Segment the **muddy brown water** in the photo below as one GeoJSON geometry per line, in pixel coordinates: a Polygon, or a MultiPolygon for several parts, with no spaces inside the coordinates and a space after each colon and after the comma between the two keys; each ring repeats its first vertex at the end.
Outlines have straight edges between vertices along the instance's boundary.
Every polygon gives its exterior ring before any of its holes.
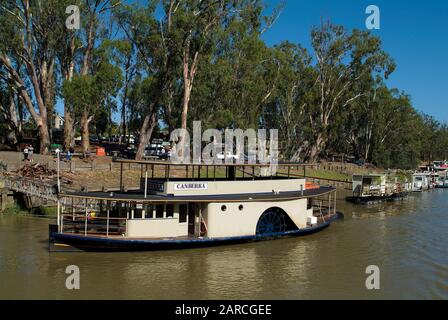
{"type": "Polygon", "coordinates": [[[0,299],[251,299],[448,299],[448,190],[436,191],[413,195],[403,202],[386,203],[370,206],[355,206],[340,200],[338,210],[345,212],[345,219],[334,224],[327,230],[307,237],[223,247],[181,251],[134,253],[51,253],[47,252],[48,225],[52,220],[20,215],[0,215],[0,299]],[[80,270],[80,290],[66,290],[65,283],[67,275],[65,271],[68,265],[77,265],[80,270]],[[380,290],[367,291],[365,284],[367,276],[366,267],[374,264],[380,268],[380,290]]]}

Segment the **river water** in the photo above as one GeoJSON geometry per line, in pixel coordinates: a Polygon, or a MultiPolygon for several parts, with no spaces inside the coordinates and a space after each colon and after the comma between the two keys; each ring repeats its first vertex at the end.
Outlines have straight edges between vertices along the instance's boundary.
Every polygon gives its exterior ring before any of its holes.
{"type": "Polygon", "coordinates": [[[370,206],[357,206],[340,201],[338,210],[345,212],[345,219],[334,224],[327,230],[308,237],[206,249],[165,252],[127,253],[51,253],[47,252],[48,226],[51,220],[21,215],[0,215],[0,299],[232,299],[448,299],[448,191],[438,190],[414,195],[402,202],[387,203],[370,206]],[[80,290],[67,290],[65,286],[66,275],[65,270],[68,265],[77,265],[80,270],[80,290]],[[377,265],[380,271],[380,290],[367,290],[365,284],[367,276],[366,269],[368,265],[377,265]]]}

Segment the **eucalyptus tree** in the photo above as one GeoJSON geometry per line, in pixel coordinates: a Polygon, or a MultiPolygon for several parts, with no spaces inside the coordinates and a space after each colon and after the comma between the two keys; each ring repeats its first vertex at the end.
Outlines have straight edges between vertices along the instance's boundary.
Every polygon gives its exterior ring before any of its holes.
{"type": "MultiPolygon", "coordinates": [[[[18,114],[19,110],[16,102],[14,88],[8,79],[0,76],[0,135],[2,138],[0,141],[1,144],[6,144],[12,147],[18,148],[18,142],[20,131],[20,119],[18,114]]],[[[0,72],[6,73],[0,65],[0,72]]]]}
{"type": "Polygon", "coordinates": [[[382,50],[380,39],[367,32],[357,30],[347,33],[342,26],[337,26],[330,23],[325,23],[319,28],[314,28],[311,33],[312,43],[316,62],[315,95],[315,104],[310,117],[311,126],[316,133],[308,160],[314,162],[325,147],[329,138],[329,129],[332,124],[335,115],[365,94],[367,92],[356,90],[355,84],[367,75],[381,75],[386,78],[393,72],[395,65],[389,56],[382,50]]]}
{"type": "MultiPolygon", "coordinates": [[[[123,85],[120,91],[120,108],[119,112],[121,117],[121,122],[120,126],[121,132],[121,136],[126,136],[128,132],[127,122],[128,122],[127,116],[129,111],[129,96],[130,86],[138,73],[140,67],[138,61],[134,44],[129,39],[104,39],[101,45],[101,49],[110,57],[110,63],[121,70],[122,75],[123,85]]],[[[120,143],[122,142],[120,137],[120,143]]],[[[111,100],[112,105],[114,105],[111,100]]]]}
{"type": "Polygon", "coordinates": [[[421,159],[428,161],[438,160],[438,155],[441,148],[440,147],[439,143],[441,135],[440,132],[441,126],[440,122],[433,117],[422,113],[421,118],[421,125],[414,129],[417,130],[422,141],[430,142],[422,145],[421,155],[421,159]]]}
{"type": "MultiPolygon", "coordinates": [[[[160,105],[167,93],[166,92],[173,77],[169,62],[173,57],[168,54],[164,32],[163,22],[156,21],[155,12],[159,1],[153,0],[147,3],[144,7],[135,4],[131,5],[124,5],[117,8],[114,12],[114,16],[120,28],[127,38],[135,46],[137,53],[136,59],[141,62],[139,74],[132,83],[128,101],[131,113],[130,117],[132,122],[140,122],[139,139],[139,144],[136,154],[136,159],[142,159],[145,149],[150,140],[154,128],[157,124],[160,105]],[[141,92],[141,97],[136,96],[136,92],[141,92]]],[[[174,9],[173,5],[168,8],[164,6],[165,14],[165,20],[170,21],[170,16],[174,9]]]]}
{"type": "MultiPolygon", "coordinates": [[[[110,65],[110,57],[106,57],[106,54],[95,56],[95,54],[105,51],[101,47],[104,40],[110,37],[113,30],[113,26],[108,26],[105,22],[113,9],[121,5],[121,1],[115,0],[83,0],[83,4],[81,8],[81,12],[86,18],[81,29],[80,39],[84,42],[81,48],[81,62],[79,68],[79,74],[81,78],[85,76],[88,83],[89,81],[89,75],[93,75],[97,80],[104,76],[105,84],[98,83],[98,89],[101,93],[98,98],[100,102],[94,98],[94,103],[88,105],[80,104],[83,106],[80,117],[80,123],[82,134],[82,144],[85,151],[90,147],[89,134],[89,127],[90,123],[94,117],[96,110],[94,108],[102,105],[106,97],[107,91],[103,92],[102,88],[113,89],[115,85],[113,79],[107,78],[111,75],[117,75],[117,81],[122,81],[118,76],[118,72],[110,65]],[[95,67],[94,64],[95,60],[100,60],[95,67]],[[97,76],[94,72],[103,72],[97,76]],[[108,60],[103,64],[102,59],[108,60]]],[[[81,91],[77,94],[83,94],[81,91]]]]}
{"type": "MultiPolygon", "coordinates": [[[[180,129],[186,129],[188,125],[188,115],[191,108],[190,104],[195,83],[195,79],[201,69],[200,65],[202,59],[204,69],[208,68],[207,63],[215,60],[214,53],[221,40],[227,41],[229,34],[229,27],[232,21],[242,17],[257,1],[240,0],[236,1],[222,0],[189,0],[179,1],[164,1],[166,12],[162,30],[163,40],[169,56],[173,62],[174,69],[180,71],[182,84],[182,93],[180,109],[180,129]]],[[[184,140],[183,132],[180,137],[180,141],[184,140]]],[[[178,153],[182,156],[182,149],[178,153]]]]}
{"type": "MultiPolygon", "coordinates": [[[[65,82],[70,82],[75,75],[79,73],[79,67],[77,68],[78,61],[80,60],[80,52],[83,47],[83,43],[80,34],[81,32],[75,29],[70,29],[66,28],[61,34],[61,38],[56,45],[56,55],[60,74],[59,79],[59,90],[65,82]]],[[[65,149],[67,149],[74,146],[75,130],[75,123],[76,121],[74,112],[71,108],[70,105],[63,100],[64,110],[64,138],[63,145],[65,149]]],[[[70,5],[75,5],[79,8],[83,8],[84,2],[81,0],[62,0],[58,2],[62,7],[66,8],[70,5]]]]}
{"type": "Polygon", "coordinates": [[[94,58],[90,67],[92,72],[91,74],[83,75],[75,75],[72,80],[64,83],[63,90],[63,95],[67,104],[69,105],[75,116],[81,119],[82,148],[85,153],[90,149],[90,142],[89,125],[94,120],[96,115],[107,112],[105,108],[110,107],[110,97],[116,97],[121,86],[122,78],[121,69],[111,63],[107,54],[100,49],[93,53],[94,58]]]}
{"type": "Polygon", "coordinates": [[[2,41],[0,45],[0,62],[6,71],[1,76],[10,78],[14,88],[20,96],[34,122],[38,128],[40,143],[40,153],[45,154],[49,153],[50,140],[49,125],[55,102],[55,69],[56,57],[55,48],[63,32],[65,17],[65,10],[56,0],[40,1],[22,0],[24,1],[0,0],[0,30],[2,41]]]}
{"type": "Polygon", "coordinates": [[[263,109],[269,101],[273,99],[281,68],[285,67],[279,59],[274,49],[270,48],[262,41],[261,36],[275,18],[263,15],[264,7],[262,1],[254,1],[241,4],[241,9],[238,14],[227,17],[225,25],[217,26],[215,32],[210,36],[214,45],[213,49],[202,55],[191,100],[191,115],[202,120],[208,126],[224,129],[228,127],[235,128],[256,128],[267,125],[269,121],[263,115],[263,109]]]}
{"type": "Polygon", "coordinates": [[[140,141],[137,151],[137,159],[141,159],[143,157],[145,149],[158,124],[159,115],[160,109],[156,107],[154,100],[160,101],[159,98],[155,98],[155,94],[157,94],[157,89],[160,87],[159,80],[153,76],[145,77],[137,76],[130,85],[128,100],[128,106],[130,111],[129,124],[130,129],[139,132],[140,141]]]}
{"type": "Polygon", "coordinates": [[[294,161],[299,161],[304,159],[309,148],[310,137],[308,115],[307,110],[312,102],[310,95],[313,85],[312,79],[313,73],[311,62],[311,58],[307,50],[300,46],[288,42],[284,42],[274,48],[278,60],[281,66],[279,76],[276,80],[276,88],[270,103],[267,104],[263,112],[264,121],[270,127],[279,129],[282,151],[285,158],[294,161]]]}
{"type": "Polygon", "coordinates": [[[373,132],[372,151],[372,161],[376,164],[388,168],[396,168],[413,169],[418,164],[421,147],[421,141],[417,130],[421,117],[412,106],[410,98],[407,94],[396,89],[389,89],[384,87],[377,91],[377,107],[375,128],[373,132]]]}
{"type": "Polygon", "coordinates": [[[366,160],[367,161],[371,160],[373,140],[373,137],[378,120],[378,113],[382,111],[379,105],[379,100],[384,93],[388,90],[381,78],[374,79],[370,75],[366,75],[363,79],[361,79],[355,83],[352,90],[365,93],[357,99],[351,102],[344,110],[340,110],[338,114],[340,120],[335,122],[335,129],[329,140],[330,145],[337,145],[340,152],[352,154],[357,158],[366,160]]]}

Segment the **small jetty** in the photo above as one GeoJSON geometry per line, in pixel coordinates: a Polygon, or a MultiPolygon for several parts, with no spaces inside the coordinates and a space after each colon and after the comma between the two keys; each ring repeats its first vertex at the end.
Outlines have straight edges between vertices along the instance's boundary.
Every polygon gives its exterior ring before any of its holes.
{"type": "Polygon", "coordinates": [[[57,189],[57,172],[48,168],[48,166],[37,164],[27,165],[20,168],[19,170],[7,172],[5,171],[0,174],[0,188],[2,196],[2,204],[10,204],[14,202],[13,198],[19,198],[19,201],[28,209],[50,206],[56,206],[58,198],[57,189]]]}

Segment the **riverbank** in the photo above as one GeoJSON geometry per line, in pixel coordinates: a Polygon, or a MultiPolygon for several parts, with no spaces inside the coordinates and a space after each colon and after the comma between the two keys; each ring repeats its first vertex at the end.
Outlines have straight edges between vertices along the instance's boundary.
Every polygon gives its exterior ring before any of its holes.
{"type": "MultiPolygon", "coordinates": [[[[84,190],[89,191],[118,190],[121,182],[126,190],[139,189],[145,167],[138,164],[128,163],[124,164],[114,163],[110,157],[94,157],[88,161],[75,158],[70,162],[60,161],[61,190],[74,191],[84,190]],[[92,167],[87,169],[81,166],[86,163],[92,167]],[[120,176],[120,168],[124,168],[124,174],[120,176]]],[[[305,175],[309,181],[322,185],[331,185],[338,188],[338,198],[342,199],[350,195],[352,174],[385,173],[384,169],[371,166],[362,166],[351,163],[321,162],[305,169],[301,167],[292,167],[289,172],[280,172],[280,174],[289,174],[299,177],[305,175]]],[[[28,177],[52,186],[57,185],[56,160],[51,156],[35,155],[34,162],[23,162],[21,152],[0,152],[0,161],[8,166],[5,174],[19,177],[26,172],[28,177]],[[29,166],[26,170],[20,169],[24,166],[29,166]]],[[[171,168],[170,175],[174,177],[183,177],[188,173],[192,175],[192,170],[182,167],[171,168]]],[[[152,167],[148,167],[149,177],[165,177],[164,166],[155,166],[152,173],[152,167]]],[[[37,204],[37,214],[47,215],[49,211],[55,214],[55,209],[37,204]]],[[[216,168],[216,177],[225,176],[225,171],[221,168],[216,168]]],[[[402,179],[406,173],[394,170],[389,171],[402,179]]],[[[207,176],[207,168],[202,168],[201,176],[207,176]]],[[[250,176],[251,172],[246,172],[246,177],[250,176]]],[[[238,174],[243,174],[239,170],[238,174]]]]}
{"type": "MultiPolygon", "coordinates": [[[[112,158],[108,156],[99,157],[93,156],[91,159],[87,160],[74,157],[71,162],[64,161],[64,158],[60,163],[60,167],[61,171],[67,178],[73,182],[73,188],[86,187],[90,189],[95,188],[100,189],[103,187],[111,188],[119,184],[118,177],[120,165],[112,162],[112,158]]],[[[352,175],[357,174],[375,173],[384,172],[384,169],[372,167],[360,166],[348,163],[330,162],[317,163],[313,168],[307,168],[306,173],[307,177],[344,181],[351,181],[352,175]]],[[[47,167],[52,170],[56,169],[56,159],[52,156],[44,156],[37,154],[34,155],[34,162],[24,163],[22,153],[9,151],[0,151],[0,162],[6,165],[6,171],[10,172],[17,171],[26,164],[31,165],[39,164],[47,167]]],[[[130,185],[134,184],[138,187],[141,171],[141,167],[137,165],[127,165],[123,168],[126,170],[125,178],[130,185]]],[[[185,174],[182,170],[170,172],[173,176],[185,174]]],[[[162,174],[163,169],[155,167],[155,175],[162,174]]],[[[294,170],[290,173],[301,175],[304,173],[300,170],[294,170]]]]}

